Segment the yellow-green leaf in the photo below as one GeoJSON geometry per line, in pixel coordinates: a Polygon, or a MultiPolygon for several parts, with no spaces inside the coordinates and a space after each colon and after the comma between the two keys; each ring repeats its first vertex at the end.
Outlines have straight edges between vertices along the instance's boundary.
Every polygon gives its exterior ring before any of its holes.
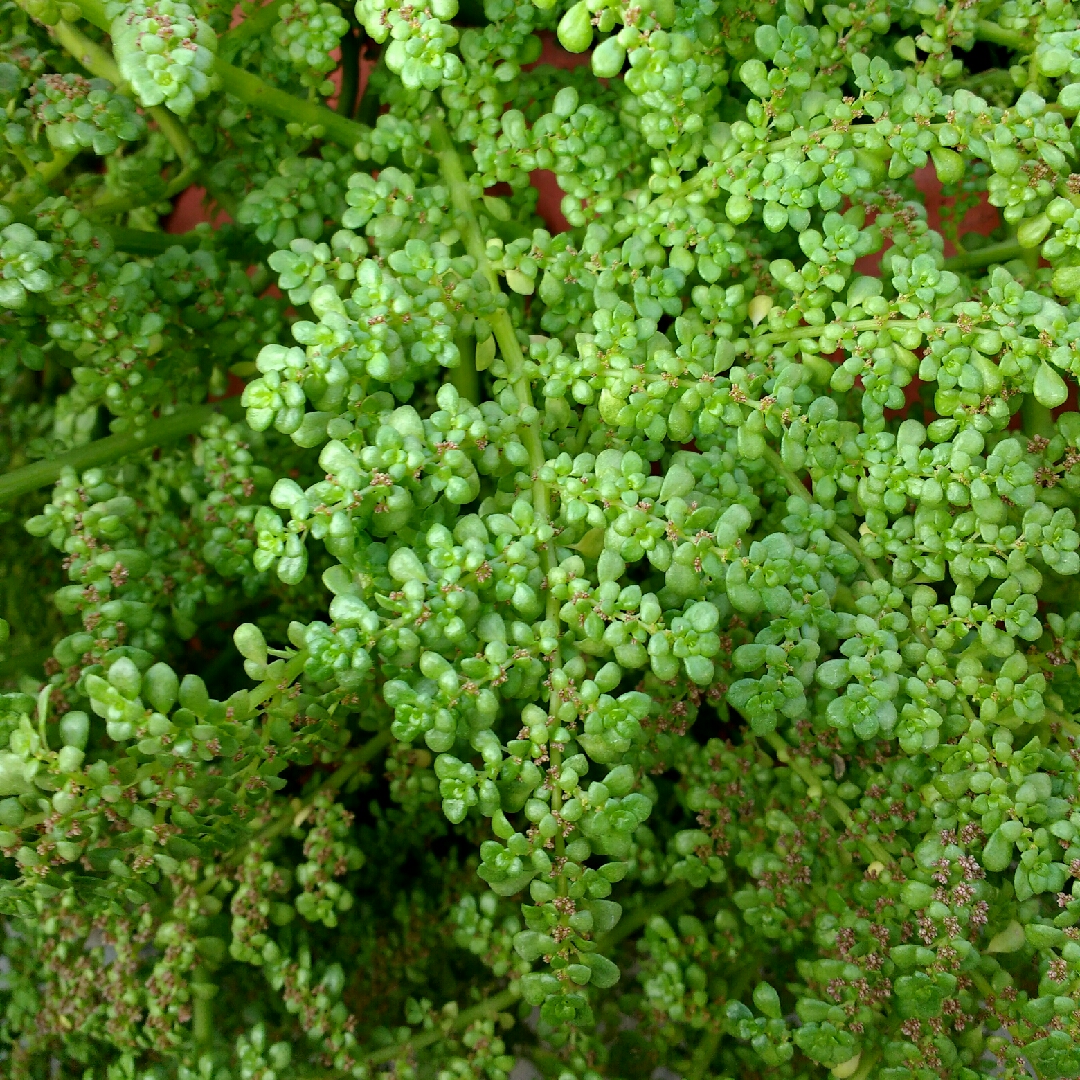
{"type": "Polygon", "coordinates": [[[488,369],[495,357],[496,349],[495,335],[491,334],[485,339],[477,343],[475,354],[475,366],[477,371],[482,371],[488,369]]]}
{"type": "Polygon", "coordinates": [[[578,542],[570,547],[586,558],[597,558],[603,550],[604,544],[605,529],[601,527],[595,527],[586,532],[578,542]]]}
{"type": "Polygon", "coordinates": [[[1012,920],[1007,927],[992,938],[985,949],[989,953],[1009,953],[1017,951],[1024,946],[1026,939],[1024,929],[1019,922],[1012,920]]]}
{"type": "Polygon", "coordinates": [[[508,285],[514,292],[524,295],[531,295],[534,290],[534,280],[516,268],[511,268],[505,272],[505,277],[508,285]]]}
{"type": "Polygon", "coordinates": [[[1064,403],[1068,395],[1068,389],[1063,379],[1046,361],[1042,361],[1035,377],[1033,389],[1036,400],[1042,405],[1048,408],[1054,408],[1064,403]]]}

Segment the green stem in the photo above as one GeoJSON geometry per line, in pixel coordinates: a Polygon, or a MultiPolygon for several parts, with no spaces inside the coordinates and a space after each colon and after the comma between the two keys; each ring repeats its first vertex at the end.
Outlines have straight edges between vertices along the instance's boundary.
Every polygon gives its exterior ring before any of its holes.
{"type": "Polygon", "coordinates": [[[112,55],[104,48],[90,39],[74,26],[63,20],[48,28],[51,36],[80,64],[93,75],[105,79],[118,88],[125,87],[126,83],[112,55]]]}
{"type": "Polygon", "coordinates": [[[720,1044],[721,1032],[718,1028],[706,1032],[699,1043],[693,1056],[690,1067],[684,1080],[703,1080],[720,1044]]]}
{"type": "MultiPolygon", "coordinates": [[[[661,913],[689,894],[691,888],[685,883],[680,883],[659,894],[648,904],[621,922],[609,933],[597,941],[598,948],[604,950],[620,941],[642,925],[655,914],[661,913]]],[[[450,1026],[450,1030],[461,1030],[477,1019],[499,1012],[516,1002],[519,996],[516,981],[507,989],[459,1013],[450,1026]]],[[[445,1031],[443,1027],[437,1027],[402,1043],[373,1052],[364,1059],[364,1063],[371,1065],[379,1064],[412,1054],[444,1037],[445,1031]]]]}
{"type": "MultiPolygon", "coordinates": [[[[147,110],[176,153],[184,169],[169,187],[175,187],[185,173],[192,175],[197,163],[197,151],[179,121],[164,107],[154,107],[147,110]]],[[[188,185],[185,183],[179,190],[188,185]]]]}
{"type": "Polygon", "coordinates": [[[219,59],[215,62],[215,70],[220,77],[224,90],[247,104],[290,122],[300,123],[310,127],[320,127],[329,139],[349,149],[353,148],[365,135],[366,127],[324,106],[304,100],[270,86],[251,73],[219,59]]]}
{"type": "Polygon", "coordinates": [[[88,216],[94,219],[104,216],[113,217],[147,205],[169,200],[182,192],[192,183],[196,172],[195,168],[184,167],[160,194],[136,196],[116,196],[100,199],[83,208],[88,216]]]}
{"type": "MultiPolygon", "coordinates": [[[[224,90],[248,104],[290,122],[298,122],[310,127],[320,126],[331,140],[351,150],[364,134],[365,128],[325,107],[299,98],[270,86],[254,75],[234,66],[219,56],[215,60],[214,70],[220,78],[224,90]]],[[[107,32],[110,26],[102,5],[96,0],[75,0],[88,22],[107,32]]],[[[252,29],[252,36],[260,30],[261,22],[252,29]]],[[[270,19],[269,7],[265,12],[265,18],[270,19]]],[[[84,36],[75,32],[81,40],[88,41],[84,36]]],[[[158,110],[150,110],[156,119],[158,110]]]]}
{"type": "MultiPolygon", "coordinates": [[[[288,808],[282,808],[277,817],[244,843],[229,853],[223,864],[234,867],[242,862],[253,845],[268,842],[287,830],[296,820],[297,816],[320,794],[339,791],[362,767],[379,753],[393,738],[388,728],[370,738],[368,742],[348,756],[346,761],[322,784],[304,799],[294,798],[288,808]]],[[[281,676],[267,680],[249,692],[252,697],[259,696],[262,701],[280,691],[283,683],[291,682],[302,670],[307,658],[307,652],[301,652],[286,665],[287,680],[281,676]]],[[[205,879],[198,887],[199,895],[205,895],[218,884],[220,877],[215,874],[205,879]]]]}
{"type": "Polygon", "coordinates": [[[690,895],[692,890],[688,883],[683,881],[669,887],[662,892],[655,895],[651,900],[620,920],[618,924],[601,939],[602,947],[607,948],[617,944],[635,932],[655,915],[659,914],[671,908],[690,895]]]}
{"type": "MultiPolygon", "coordinates": [[[[242,862],[248,846],[252,843],[265,843],[275,838],[288,829],[304,806],[310,804],[317,795],[338,791],[366,764],[393,740],[390,730],[386,729],[370,738],[364,746],[359,748],[321,785],[304,801],[295,800],[289,809],[264,828],[229,861],[234,863],[242,862]]],[[[307,660],[307,653],[302,653],[297,659],[307,660]]]]}
{"type": "MultiPolygon", "coordinates": [[[[842,544],[858,561],[871,581],[884,580],[885,576],[874,561],[866,554],[858,540],[849,532],[837,524],[828,530],[829,535],[842,544]]],[[[784,465],[779,455],[766,445],[764,456],[769,465],[783,480],[791,493],[806,498],[809,493],[806,487],[794,472],[784,465]]],[[[919,641],[928,648],[933,644],[924,629],[915,627],[913,618],[909,605],[905,602],[901,608],[919,641]]]]}
{"type": "MultiPolygon", "coordinates": [[[[905,329],[918,327],[918,321],[906,319],[865,319],[848,323],[834,321],[817,325],[804,325],[782,330],[762,333],[751,338],[751,342],[767,341],[776,343],[818,337],[828,332],[835,333],[840,326],[845,331],[859,332],[869,330],[878,330],[884,327],[905,329]]],[[[993,244],[945,259],[943,268],[954,271],[981,268],[997,263],[1004,263],[1025,255],[1027,251],[1013,239],[993,244]]],[[[951,326],[956,323],[938,323],[939,328],[951,326]]]]}
{"type": "Polygon", "coordinates": [[[886,326],[890,328],[902,328],[917,327],[917,320],[898,320],[866,319],[848,323],[826,323],[819,326],[811,325],[799,326],[783,330],[764,333],[751,338],[751,344],[763,341],[775,343],[819,337],[828,332],[835,331],[842,326],[845,331],[859,332],[869,330],[879,330],[886,326]]]}
{"type": "Polygon", "coordinates": [[[980,268],[996,263],[1004,263],[1022,256],[1025,250],[1016,240],[1007,240],[969,251],[946,259],[945,268],[953,271],[980,268]]]}
{"type": "Polygon", "coordinates": [[[77,155],[72,152],[54,150],[53,157],[50,161],[39,164],[37,170],[41,179],[45,184],[49,184],[61,174],[74,159],[77,155]]]}
{"type": "Polygon", "coordinates": [[[44,187],[44,182],[37,164],[28,157],[21,147],[8,143],[8,149],[18,162],[25,174],[27,180],[40,189],[44,187]]]}
{"type": "Polygon", "coordinates": [[[875,1067],[880,1056],[880,1051],[876,1049],[870,1051],[861,1059],[857,1072],[852,1076],[851,1080],[868,1080],[875,1067]]]}
{"type": "Polygon", "coordinates": [[[851,533],[839,526],[835,526],[828,532],[837,540],[852,554],[856,557],[869,577],[872,581],[883,580],[883,576],[878,569],[877,565],[866,554],[857,540],[851,533]]]}
{"type": "MultiPolygon", "coordinates": [[[[486,254],[486,242],[477,219],[468,180],[447,130],[441,118],[433,114],[429,116],[432,145],[439,163],[440,172],[450,191],[451,201],[461,220],[466,248],[487,281],[497,301],[506,302],[496,274],[486,254]]],[[[533,408],[532,385],[525,371],[525,362],[507,306],[501,306],[488,318],[507,369],[509,382],[522,410],[533,408]]],[[[538,414],[527,427],[523,437],[533,475],[534,510],[546,524],[550,519],[550,496],[547,485],[538,478],[537,473],[545,463],[540,422],[538,414]]]]}
{"type": "Polygon", "coordinates": [[[307,651],[301,651],[290,659],[277,674],[273,674],[248,692],[248,703],[250,711],[254,711],[281,689],[288,687],[303,670],[308,657],[307,651]]]}
{"type": "Polygon", "coordinates": [[[459,366],[450,370],[450,381],[462,398],[475,405],[480,404],[478,372],[476,368],[475,351],[475,338],[471,335],[458,335],[455,340],[460,356],[459,366]]]}
{"type": "Polygon", "coordinates": [[[110,236],[117,248],[130,254],[141,255],[157,255],[177,245],[191,251],[197,249],[206,234],[195,230],[178,234],[172,234],[107,225],[98,226],[110,236]]]}
{"type": "Polygon", "coordinates": [[[218,42],[218,56],[231,59],[249,42],[256,38],[266,35],[278,20],[280,9],[290,0],[271,0],[271,2],[255,11],[242,22],[219,37],[218,42]]]}
{"type": "MultiPolygon", "coordinates": [[[[211,998],[198,995],[194,995],[192,1033],[194,1042],[199,1046],[204,1047],[211,1043],[213,1039],[213,1002],[211,998]]],[[[204,968],[196,969],[193,981],[208,983],[209,977],[204,968]]]]}
{"type": "MultiPolygon", "coordinates": [[[[518,983],[513,983],[511,987],[459,1013],[449,1026],[451,1031],[464,1029],[475,1020],[483,1018],[499,1012],[514,1004],[518,999],[518,983]]],[[[364,1059],[364,1063],[371,1065],[381,1064],[402,1057],[407,1057],[445,1037],[446,1031],[441,1025],[433,1029],[406,1041],[371,1053],[364,1059]]]]}
{"type": "Polygon", "coordinates": [[[814,774],[807,760],[793,755],[792,749],[786,741],[777,732],[771,732],[765,736],[765,740],[771,745],[776,752],[778,760],[789,767],[806,785],[808,790],[808,796],[815,802],[821,798],[823,791],[820,778],[814,774]]]}
{"type": "Polygon", "coordinates": [[[985,20],[978,20],[975,27],[975,37],[981,40],[1000,45],[1020,51],[1026,51],[1033,47],[1033,41],[1022,32],[1004,28],[995,23],[985,20]]]}
{"type": "MultiPolygon", "coordinates": [[[[539,525],[551,527],[551,500],[549,487],[539,476],[546,462],[539,412],[534,407],[531,382],[525,368],[525,361],[498,277],[486,255],[486,242],[477,218],[469,183],[457,152],[441,117],[432,112],[429,117],[432,146],[439,164],[440,173],[450,192],[451,202],[457,214],[467,250],[486,279],[498,306],[488,319],[506,367],[508,381],[517,400],[520,412],[532,414],[521,436],[528,453],[532,482],[532,503],[539,525]]],[[[545,575],[551,572],[557,562],[553,539],[542,544],[540,555],[545,575]]],[[[562,747],[553,740],[549,745],[549,765],[554,775],[562,769],[562,747]]],[[[549,730],[553,733],[560,725],[555,718],[559,704],[558,693],[553,688],[549,698],[549,730]]],[[[549,590],[546,603],[545,620],[557,626],[559,603],[549,590]]],[[[557,820],[562,806],[562,790],[556,785],[552,793],[551,809],[557,820]]],[[[555,836],[555,857],[561,861],[565,851],[565,840],[560,829],[555,836]]],[[[568,895],[569,881],[561,872],[558,876],[559,896],[568,895]]],[[[557,647],[548,662],[552,673],[561,666],[561,656],[557,647]]],[[[568,916],[562,915],[559,921],[566,926],[568,916]]]]}
{"type": "Polygon", "coordinates": [[[236,418],[243,413],[239,398],[231,398],[216,404],[193,406],[156,420],[135,432],[106,437],[58,456],[13,470],[0,477],[0,504],[55,482],[65,468],[72,468],[77,472],[107,464],[139,451],[163,445],[176,439],[196,432],[217,413],[236,418]]]}
{"type": "MultiPolygon", "coordinates": [[[[816,802],[823,794],[820,778],[815,775],[806,759],[796,756],[788,743],[777,732],[771,732],[765,736],[766,741],[776,750],[778,760],[789,767],[807,785],[809,797],[816,802]]],[[[836,795],[825,795],[825,800],[841,820],[851,834],[855,834],[856,824],[847,805],[836,795]]],[[[887,866],[892,865],[895,861],[892,856],[878,841],[867,839],[860,840],[870,852],[874,859],[887,866]]]]}
{"type": "MultiPolygon", "coordinates": [[[[829,530],[830,535],[844,546],[860,563],[871,580],[881,580],[883,576],[878,567],[863,550],[856,538],[846,530],[839,526],[835,526],[829,530]]],[[[802,497],[807,497],[811,494],[798,476],[784,464],[778,453],[766,446],[763,456],[771,469],[781,477],[792,494],[802,497]]]]}
{"type": "Polygon", "coordinates": [[[99,29],[108,32],[110,28],[110,22],[106,13],[105,3],[100,0],[73,0],[81,10],[84,18],[99,29]]]}

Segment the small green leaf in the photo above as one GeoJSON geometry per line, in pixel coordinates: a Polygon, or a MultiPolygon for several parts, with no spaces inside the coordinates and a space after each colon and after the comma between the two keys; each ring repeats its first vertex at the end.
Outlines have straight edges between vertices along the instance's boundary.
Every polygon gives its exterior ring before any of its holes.
{"type": "Polygon", "coordinates": [[[916,46],[914,41],[909,35],[901,38],[894,43],[894,48],[898,56],[910,63],[915,63],[917,58],[916,46]]]}
{"type": "Polygon", "coordinates": [[[753,211],[753,202],[748,197],[736,194],[731,196],[727,201],[725,208],[725,215],[730,223],[737,225],[741,224],[749,218],[753,211]]]}
{"type": "Polygon", "coordinates": [[[620,972],[618,966],[606,957],[596,953],[587,953],[582,955],[582,960],[589,968],[591,972],[591,984],[599,989],[607,989],[615,985],[620,980],[620,972]]]}
{"type": "Polygon", "coordinates": [[[606,530],[601,527],[596,527],[587,531],[576,544],[571,545],[571,549],[579,552],[583,557],[591,559],[598,558],[604,549],[604,541],[606,530]]]}
{"type": "Polygon", "coordinates": [[[758,983],[753,993],[753,1001],[758,1010],[770,1019],[779,1019],[782,1014],[779,996],[777,992],[769,983],[763,981],[758,983]]]}
{"type": "Polygon", "coordinates": [[[1037,247],[1046,236],[1051,226],[1050,220],[1045,214],[1041,214],[1036,217],[1027,219],[1020,224],[1017,230],[1017,241],[1021,247],[1028,249],[1037,247]]]}
{"type": "Polygon", "coordinates": [[[579,0],[560,19],[557,29],[557,36],[561,45],[571,53],[580,53],[588,49],[592,42],[593,36],[592,15],[585,0],[579,0]]]}
{"type": "Polygon", "coordinates": [[[557,952],[557,946],[553,938],[535,931],[523,931],[516,934],[513,941],[515,951],[526,961],[533,962],[542,956],[557,952]]]}
{"type": "Polygon", "coordinates": [[[1065,109],[1080,109],[1080,82],[1074,82],[1064,87],[1059,94],[1057,101],[1058,105],[1065,109]]]}
{"type": "Polygon", "coordinates": [[[931,151],[931,157],[939,181],[943,184],[956,184],[963,178],[965,171],[965,163],[963,157],[954,150],[938,146],[931,151]]]}
{"type": "Polygon", "coordinates": [[[591,60],[592,72],[599,78],[615,78],[621,71],[626,59],[626,47],[615,37],[609,37],[593,50],[591,60]]]}
{"type": "Polygon", "coordinates": [[[521,295],[531,295],[534,290],[534,280],[516,268],[510,268],[505,273],[505,277],[508,285],[515,292],[521,295]]]}
{"type": "Polygon", "coordinates": [[[1061,377],[1046,361],[1042,361],[1034,379],[1033,390],[1036,400],[1042,405],[1048,408],[1055,408],[1065,402],[1068,396],[1068,387],[1061,377]]]}
{"type": "Polygon", "coordinates": [[[915,910],[921,910],[927,907],[933,899],[934,889],[931,885],[916,881],[907,881],[901,889],[901,899],[904,904],[915,910]]]}
{"type": "Polygon", "coordinates": [[[233,636],[235,645],[240,654],[246,658],[265,664],[267,660],[267,646],[261,630],[253,623],[243,623],[235,629],[233,636]]]}
{"type": "Polygon", "coordinates": [[[1060,296],[1071,296],[1080,291],[1080,266],[1074,265],[1059,266],[1055,271],[1051,280],[1052,287],[1055,293],[1060,296]]]}
{"type": "Polygon", "coordinates": [[[510,208],[504,199],[494,196],[485,194],[483,197],[483,203],[486,210],[494,217],[498,220],[505,222],[511,220],[512,213],[510,208]]]}
{"type": "Polygon", "coordinates": [[[494,334],[490,334],[487,338],[477,343],[475,354],[475,366],[477,371],[483,371],[490,367],[496,353],[496,342],[494,334]]]}
{"type": "Polygon", "coordinates": [[[1005,870],[1011,861],[1013,848],[1013,843],[1004,836],[999,827],[989,837],[982,853],[982,863],[986,870],[997,872],[1005,870]]]}
{"type": "Polygon", "coordinates": [[[591,900],[588,905],[588,909],[593,914],[595,931],[599,934],[606,933],[615,927],[621,917],[622,911],[621,905],[613,901],[603,900],[591,900]]]}

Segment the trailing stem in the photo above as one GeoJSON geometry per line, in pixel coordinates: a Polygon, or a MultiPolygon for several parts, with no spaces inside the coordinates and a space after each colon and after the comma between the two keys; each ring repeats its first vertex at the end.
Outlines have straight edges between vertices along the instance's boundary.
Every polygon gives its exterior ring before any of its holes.
{"type": "Polygon", "coordinates": [[[237,419],[242,412],[239,398],[231,398],[219,403],[187,407],[132,432],[110,436],[79,447],[64,454],[13,470],[0,477],[0,503],[56,482],[65,468],[71,468],[78,472],[112,463],[136,452],[164,445],[178,438],[195,433],[216,415],[221,414],[237,419]]]}

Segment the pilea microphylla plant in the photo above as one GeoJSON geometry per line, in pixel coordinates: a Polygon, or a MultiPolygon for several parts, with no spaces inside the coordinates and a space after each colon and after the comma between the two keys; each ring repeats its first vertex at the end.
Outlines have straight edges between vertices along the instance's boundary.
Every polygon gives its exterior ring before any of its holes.
{"type": "Polygon", "coordinates": [[[27,1080],[505,1080],[517,1062],[548,1080],[1074,1078],[1080,1075],[1080,416],[1080,6],[1058,0],[867,0],[841,6],[805,0],[473,0],[229,3],[195,0],[0,0],[0,504],[0,1076],[27,1080]],[[168,232],[173,200],[202,190],[219,225],[168,232]],[[537,213],[540,174],[558,182],[562,215],[537,213]],[[584,64],[540,64],[542,34],[584,64]],[[947,211],[930,225],[924,193],[936,179],[947,211]],[[976,235],[960,224],[980,204],[993,221],[976,235]]]}

